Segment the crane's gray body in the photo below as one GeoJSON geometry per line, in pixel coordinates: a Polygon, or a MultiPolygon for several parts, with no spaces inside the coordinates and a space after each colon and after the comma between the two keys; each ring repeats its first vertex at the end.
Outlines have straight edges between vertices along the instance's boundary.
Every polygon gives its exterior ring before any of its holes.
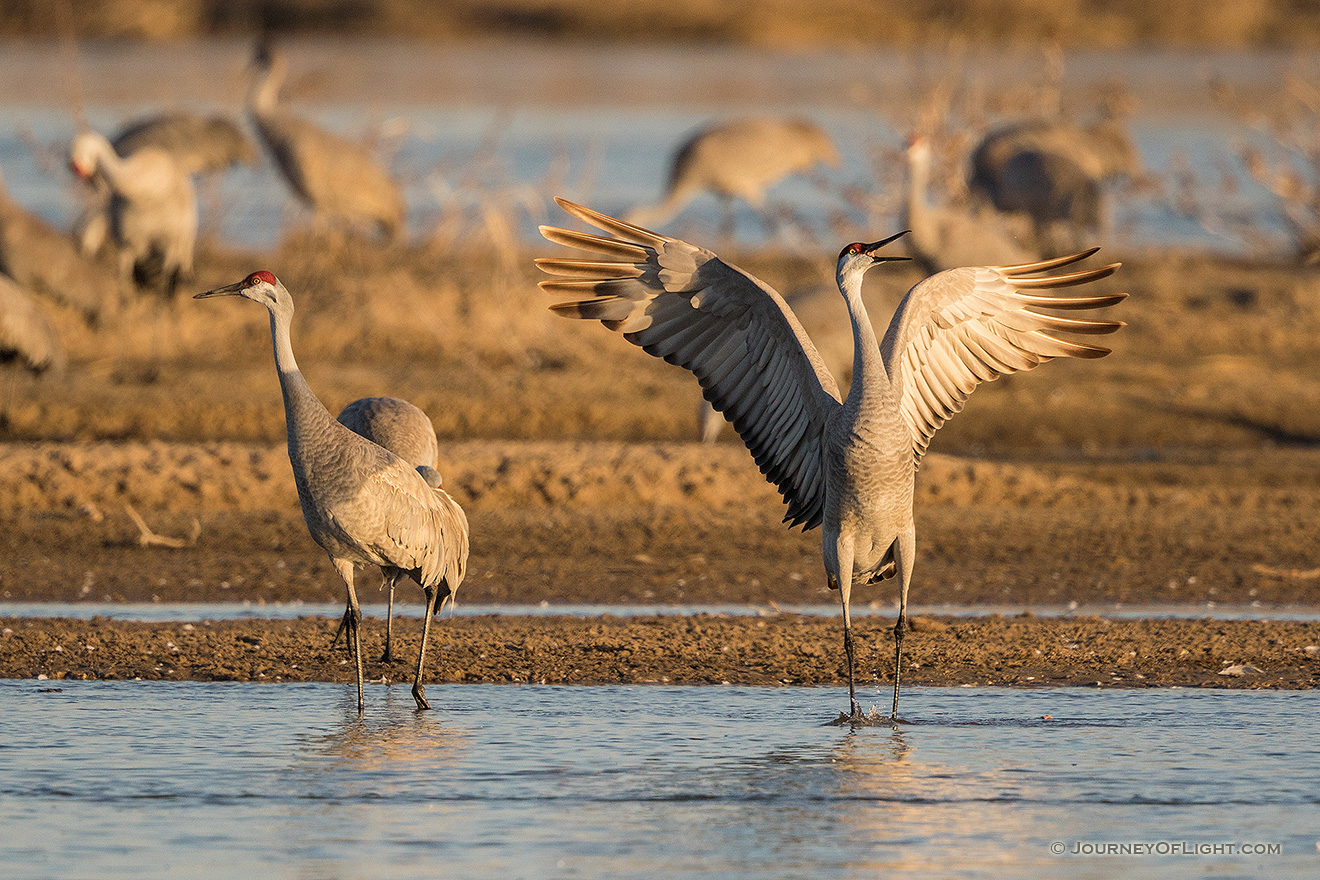
{"type": "Polygon", "coordinates": [[[292,113],[279,102],[279,93],[287,68],[283,57],[269,50],[259,49],[253,62],[258,74],[248,100],[248,112],[255,128],[290,188],[321,220],[337,220],[360,224],[375,224],[386,237],[392,237],[402,229],[405,210],[403,197],[397,185],[362,146],[327,132],[311,122],[292,113]]]}
{"type": "Polygon", "coordinates": [[[468,555],[468,524],[462,509],[442,490],[433,489],[411,464],[337,422],[308,386],[294,359],[289,332],[294,306],[288,291],[270,273],[255,273],[243,282],[198,296],[239,295],[268,307],[277,368],[284,402],[288,451],[301,507],[311,538],[328,553],[347,590],[350,641],[357,666],[359,712],[362,708],[362,664],[359,633],[360,614],[353,584],[353,564],[368,563],[412,576],[426,592],[427,607],[413,690],[419,708],[428,708],[421,683],[427,639],[435,603],[453,595],[464,578],[468,555]]]}

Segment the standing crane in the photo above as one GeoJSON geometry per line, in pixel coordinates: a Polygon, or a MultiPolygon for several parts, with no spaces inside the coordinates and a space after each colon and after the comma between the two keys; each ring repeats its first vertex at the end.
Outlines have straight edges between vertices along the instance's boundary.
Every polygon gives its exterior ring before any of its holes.
{"type": "Polygon", "coordinates": [[[303,514],[312,539],[325,550],[346,588],[348,611],[348,637],[355,662],[359,715],[363,710],[363,668],[360,639],[360,610],[354,587],[354,563],[368,563],[409,575],[424,589],[426,609],[412,692],[419,710],[429,709],[422,680],[429,630],[437,604],[452,598],[465,576],[469,548],[467,520],[461,508],[442,490],[433,489],[415,468],[388,450],[356,434],[335,420],[309,387],[295,360],[289,334],[295,304],[285,286],[270,272],[258,270],[237,283],[199,294],[195,297],[240,296],[262,304],[268,309],[277,370],[283,394],[289,455],[303,514]]]}
{"type": "Polygon", "coordinates": [[[121,157],[101,134],[88,130],[80,133],[71,144],[71,167],[84,182],[96,177],[103,181],[111,193],[109,206],[110,232],[118,254],[121,281],[127,286],[135,282],[144,287],[158,271],[166,295],[172,296],[181,277],[191,275],[198,223],[196,194],[189,176],[167,152],[158,148],[144,147],[128,157],[121,157]]]}
{"type": "Polygon", "coordinates": [[[928,193],[932,153],[929,141],[923,136],[915,135],[908,141],[908,192],[901,212],[900,223],[911,230],[909,245],[912,255],[924,272],[931,274],[963,266],[1008,265],[1027,263],[1039,258],[1013,240],[994,213],[977,213],[948,206],[935,206],[930,203],[928,193]]]}
{"type": "MultiPolygon", "coordinates": [[[[425,412],[407,401],[391,397],[370,397],[356,400],[347,405],[336,418],[338,422],[359,435],[388,450],[415,468],[433,489],[443,489],[443,483],[438,469],[439,447],[433,425],[425,412]]],[[[403,573],[395,568],[383,568],[384,586],[388,588],[387,627],[385,646],[380,662],[393,664],[392,641],[392,616],[395,586],[403,573]]],[[[349,614],[348,609],[332,642],[332,648],[347,624],[349,614]]]]}
{"type": "Polygon", "coordinates": [[[402,228],[404,219],[404,200],[398,187],[362,146],[327,132],[311,122],[292,113],[280,103],[279,93],[289,70],[284,57],[263,43],[258,45],[251,62],[256,75],[248,99],[248,110],[251,120],[290,188],[323,222],[331,219],[377,226],[387,239],[395,236],[402,228]]]}
{"type": "Polygon", "coordinates": [[[706,190],[721,200],[725,221],[725,238],[731,238],[733,222],[732,199],[741,198],[759,212],[764,210],[765,191],[790,175],[808,171],[821,163],[838,166],[838,152],[828,135],[815,124],[804,120],[767,117],[753,117],[710,126],[696,133],[683,143],[672,160],[668,183],[662,201],[653,206],[637,209],[629,215],[629,222],[650,226],[664,225],[695,197],[706,190]]]}
{"type": "MultiPolygon", "coordinates": [[[[224,171],[237,164],[256,164],[257,152],[250,138],[230,119],[221,115],[204,116],[182,111],[175,111],[141,118],[127,124],[111,140],[112,147],[119,156],[127,158],[147,146],[167,152],[182,171],[189,175],[208,175],[224,171]]],[[[94,193],[75,224],[74,233],[83,254],[95,254],[100,250],[110,233],[111,221],[109,214],[111,194],[98,178],[92,178],[94,193]]]]}
{"type": "Polygon", "coordinates": [[[854,365],[849,393],[844,398],[794,313],[771,287],[705,249],[558,199],[567,213],[610,234],[603,236],[544,226],[540,230],[547,240],[593,253],[591,260],[538,259],[541,270],[570,279],[541,281],[547,292],[575,297],[550,307],[564,317],[598,320],[650,354],[694,372],[708,401],[728,416],[760,468],[788,503],[785,522],[808,529],[823,525],[822,549],[829,587],[840,589],[852,721],[865,722],[854,687],[854,649],[849,610],[852,586],[898,575],[900,604],[895,628],[893,719],[897,718],[903,638],[907,630],[907,597],[915,558],[914,487],[916,468],[936,429],[960,409],[980,382],[1035,367],[1054,357],[1098,358],[1110,350],[1061,338],[1059,333],[1102,334],[1117,331],[1123,323],[1059,317],[1041,309],[1095,309],[1119,303],[1127,295],[1055,296],[1036,291],[1085,283],[1111,275],[1119,264],[1053,276],[1039,274],[1080,261],[1096,251],[1016,266],[961,268],[937,274],[914,286],[901,301],[881,342],[876,337],[860,295],[864,273],[879,262],[902,259],[879,251],[904,233],[873,243],[850,243],[838,256],[836,279],[849,313],[854,343],[854,365]]]}

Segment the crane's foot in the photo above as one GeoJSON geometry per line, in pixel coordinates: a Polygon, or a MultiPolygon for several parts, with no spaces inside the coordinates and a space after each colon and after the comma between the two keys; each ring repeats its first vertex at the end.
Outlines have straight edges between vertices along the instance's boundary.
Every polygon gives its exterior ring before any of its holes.
{"type": "Polygon", "coordinates": [[[424,688],[419,682],[412,687],[412,694],[416,702],[418,710],[430,710],[431,706],[427,700],[425,695],[424,688]]]}

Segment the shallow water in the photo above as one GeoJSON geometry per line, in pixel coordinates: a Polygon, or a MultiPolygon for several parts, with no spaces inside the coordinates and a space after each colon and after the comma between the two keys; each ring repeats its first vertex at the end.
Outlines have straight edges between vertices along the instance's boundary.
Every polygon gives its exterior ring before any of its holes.
{"type": "MultiPolygon", "coordinates": [[[[0,616],[39,618],[105,619],[145,622],[261,619],[294,619],[306,616],[337,618],[343,613],[343,603],[241,602],[213,603],[0,602],[0,616]]],[[[1028,612],[1039,617],[1102,617],[1114,619],[1191,619],[1320,621],[1320,608],[1309,606],[1226,605],[1216,603],[1171,605],[1073,604],[1065,605],[909,605],[909,617],[929,615],[971,617],[995,615],[1012,616],[1028,612]]],[[[648,605],[560,604],[544,602],[533,605],[505,604],[501,605],[459,604],[451,613],[460,617],[496,614],[517,616],[628,617],[651,615],[689,615],[757,616],[785,613],[818,616],[838,616],[840,607],[834,604],[799,605],[719,604],[648,605]]],[[[852,617],[895,616],[897,607],[878,604],[852,606],[852,617]]],[[[417,602],[395,601],[395,616],[420,618],[424,606],[417,602]]],[[[384,619],[388,609],[384,604],[361,604],[364,616],[384,619]]]]}
{"type": "Polygon", "coordinates": [[[824,724],[846,700],[840,689],[701,688],[438,685],[428,689],[436,712],[416,714],[406,687],[370,687],[364,721],[353,718],[351,689],[345,686],[170,683],[2,681],[0,687],[0,859],[7,877],[562,877],[804,877],[844,871],[850,877],[911,868],[948,876],[1302,876],[1319,867],[1320,692],[1128,691],[913,688],[905,699],[907,725],[849,730],[824,724]],[[1078,848],[1141,842],[1198,855],[1104,856],[1071,854],[1078,848]],[[1264,845],[1262,854],[1241,855],[1239,844],[1264,845]]]}

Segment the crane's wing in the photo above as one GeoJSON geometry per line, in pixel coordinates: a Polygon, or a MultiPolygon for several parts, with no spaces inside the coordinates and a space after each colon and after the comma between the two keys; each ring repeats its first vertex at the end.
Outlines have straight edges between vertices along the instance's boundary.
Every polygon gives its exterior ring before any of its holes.
{"type": "Polygon", "coordinates": [[[891,381],[897,382],[901,415],[910,432],[915,460],[919,461],[937,428],[961,409],[976,385],[1004,374],[1028,370],[1055,357],[1100,358],[1110,353],[1110,349],[1059,338],[1058,333],[1105,334],[1117,331],[1124,322],[1066,318],[1046,313],[1038,309],[1081,310],[1109,307],[1126,298],[1127,293],[1086,296],[1055,296],[1031,291],[1082,284],[1111,275],[1121,264],[1059,275],[1034,275],[1082,260],[1098,251],[1098,247],[1080,254],[1016,266],[964,268],[939,273],[914,286],[899,305],[880,347],[891,381]]]}
{"type": "Polygon", "coordinates": [[[32,296],[4,275],[0,275],[0,361],[17,359],[32,372],[40,373],[48,369],[61,370],[65,363],[65,352],[57,331],[32,296]]]}
{"type": "Polygon", "coordinates": [[[464,579],[469,551],[469,529],[466,517],[460,506],[444,490],[431,488],[418,473],[399,460],[403,467],[386,467],[371,476],[386,489],[383,516],[384,533],[375,549],[394,566],[410,573],[421,583],[434,585],[444,580],[453,594],[464,579]]]}
{"type": "Polygon", "coordinates": [[[757,463],[789,504],[784,521],[810,529],[821,522],[825,483],[822,437],[829,414],[840,406],[837,386],[797,318],[780,295],[767,285],[702,248],[649,231],[561,199],[555,199],[568,213],[609,233],[611,238],[543,226],[540,231],[548,240],[613,258],[606,260],[538,259],[536,264],[546,272],[574,279],[543,281],[540,286],[551,293],[594,297],[555,304],[552,310],[568,318],[597,319],[649,353],[694,372],[708,402],[729,417],[757,463]]]}

